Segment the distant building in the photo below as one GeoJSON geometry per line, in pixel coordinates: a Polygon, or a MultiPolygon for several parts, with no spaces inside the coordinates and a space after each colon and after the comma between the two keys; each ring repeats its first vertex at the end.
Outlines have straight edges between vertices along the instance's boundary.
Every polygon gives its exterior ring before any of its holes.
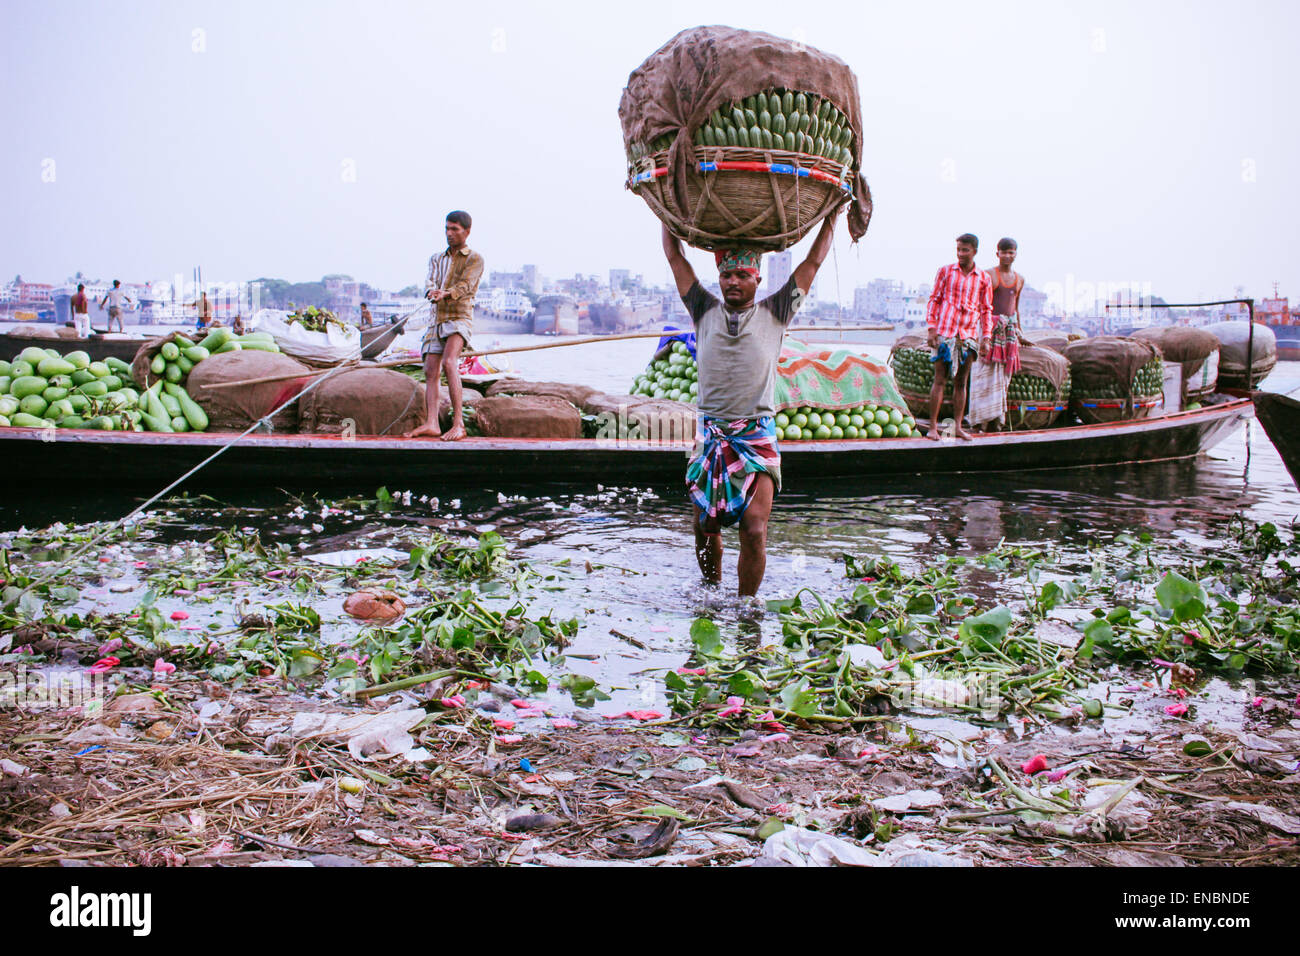
{"type": "Polygon", "coordinates": [[[538,273],[536,265],[530,264],[524,264],[521,268],[520,272],[522,279],[522,287],[525,291],[535,294],[541,292],[542,283],[541,278],[538,273]]]}
{"type": "MultiPolygon", "coordinates": [[[[902,281],[883,279],[872,279],[864,290],[860,289],[855,291],[855,311],[859,302],[863,303],[865,310],[858,313],[872,319],[888,319],[890,315],[890,300],[900,300],[904,295],[904,287],[902,281]]],[[[901,307],[896,307],[895,311],[899,313],[899,317],[892,320],[898,322],[901,318],[901,307]]]]}
{"type": "Polygon", "coordinates": [[[767,257],[767,267],[768,273],[766,279],[768,289],[773,292],[782,288],[789,279],[792,269],[792,255],[789,249],[781,252],[772,254],[767,257]]]}
{"type": "Polygon", "coordinates": [[[632,277],[631,271],[627,269],[611,269],[609,272],[609,285],[610,291],[616,295],[624,291],[625,284],[629,283],[632,277]]]}

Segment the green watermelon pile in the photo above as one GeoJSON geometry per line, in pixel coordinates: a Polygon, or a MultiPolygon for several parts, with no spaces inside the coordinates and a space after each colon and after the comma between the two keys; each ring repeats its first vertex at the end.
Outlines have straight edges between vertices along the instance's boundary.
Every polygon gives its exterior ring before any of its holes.
{"type": "Polygon", "coordinates": [[[675,341],[665,358],[654,360],[634,382],[631,394],[654,398],[693,403],[697,403],[698,389],[698,371],[695,359],[682,341],[675,341]]]}
{"type": "Polygon", "coordinates": [[[1035,376],[1022,372],[1017,372],[1010,377],[1008,388],[1008,400],[1012,402],[1059,401],[1068,401],[1071,389],[1071,383],[1068,373],[1060,389],[1059,395],[1052,382],[1039,376],[1035,376]]]}
{"type": "Polygon", "coordinates": [[[802,440],[830,440],[911,437],[915,430],[915,419],[894,408],[869,403],[845,409],[819,409],[805,406],[781,411],[774,417],[779,437],[789,441],[802,440]]]}

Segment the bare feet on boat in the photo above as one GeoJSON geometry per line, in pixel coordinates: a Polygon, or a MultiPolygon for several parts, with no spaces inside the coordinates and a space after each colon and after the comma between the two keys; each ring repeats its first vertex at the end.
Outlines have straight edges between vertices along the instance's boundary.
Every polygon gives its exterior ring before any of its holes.
{"type": "Polygon", "coordinates": [[[458,441],[466,437],[466,432],[463,424],[454,424],[444,436],[440,440],[449,442],[454,441],[458,441]]]}
{"type": "Polygon", "coordinates": [[[437,422],[426,422],[426,423],[404,434],[403,438],[413,438],[426,436],[436,438],[441,437],[441,432],[437,422]]]}
{"type": "Polygon", "coordinates": [[[969,432],[958,428],[955,433],[956,437],[960,440],[967,441],[971,441],[973,437],[969,432]]]}
{"type": "Polygon", "coordinates": [[[938,426],[931,426],[926,435],[929,440],[940,441],[942,437],[941,431],[938,426]]]}

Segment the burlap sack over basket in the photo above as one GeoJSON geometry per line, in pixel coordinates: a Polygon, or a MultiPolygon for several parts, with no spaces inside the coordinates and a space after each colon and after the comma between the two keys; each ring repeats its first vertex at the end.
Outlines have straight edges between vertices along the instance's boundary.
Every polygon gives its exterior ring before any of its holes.
{"type": "Polygon", "coordinates": [[[1254,322],[1253,344],[1250,340],[1250,323],[1241,320],[1215,323],[1205,327],[1206,331],[1214,335],[1220,343],[1219,374],[1219,388],[1255,388],[1275,368],[1277,361],[1276,337],[1271,328],[1254,322]],[[1247,354],[1250,350],[1250,374],[1247,376],[1247,354]]]}
{"type": "MultiPolygon", "coordinates": [[[[929,418],[930,389],[933,382],[933,366],[930,362],[930,350],[925,336],[917,334],[907,334],[896,340],[890,351],[889,364],[894,370],[895,383],[909,410],[915,418],[929,418]],[[913,380],[910,372],[905,367],[909,358],[922,370],[920,380],[913,380]],[[926,364],[921,363],[922,352],[926,364]],[[913,353],[906,357],[902,353],[913,353]]],[[[953,396],[952,381],[950,377],[945,385],[944,397],[939,410],[940,419],[953,417],[953,396]]]]}
{"type": "Polygon", "coordinates": [[[521,379],[510,379],[506,378],[492,383],[484,393],[488,398],[500,395],[536,395],[560,398],[579,408],[593,395],[598,393],[598,389],[580,384],[551,382],[534,382],[521,379]]]}
{"type": "Polygon", "coordinates": [[[1051,426],[1068,405],[1069,393],[1063,391],[1071,376],[1070,365],[1063,355],[1052,349],[1038,346],[1021,346],[1019,350],[1020,368],[1016,374],[1043,379],[1051,384],[1054,397],[1047,400],[1017,401],[1008,396],[1007,405],[1007,421],[1010,430],[1028,430],[1045,428],[1051,426]]]}
{"type": "Polygon", "coordinates": [[[551,396],[519,396],[499,395],[484,398],[475,403],[475,417],[479,431],[485,437],[557,439],[574,439],[582,437],[582,418],[578,409],[565,400],[551,396]]]}
{"type": "Polygon", "coordinates": [[[1070,365],[1071,385],[1071,408],[1085,425],[1146,418],[1159,404],[1159,396],[1134,395],[1133,384],[1137,372],[1153,359],[1161,359],[1159,348],[1152,343],[1127,337],[1100,336],[1073,341],[1066,347],[1064,355],[1070,365]],[[1106,395],[1109,390],[1117,391],[1117,396],[1106,395]]]}
{"type": "MultiPolygon", "coordinates": [[[[186,379],[185,390],[209,417],[208,431],[243,431],[296,394],[311,381],[310,371],[306,366],[283,354],[254,350],[243,350],[214,355],[196,364],[186,379]],[[210,388],[206,386],[296,374],[302,377],[227,388],[210,388]]],[[[291,433],[298,431],[299,409],[295,401],[271,420],[272,432],[291,433]]]]}
{"type": "Polygon", "coordinates": [[[1206,329],[1174,326],[1146,328],[1134,332],[1132,337],[1156,344],[1166,361],[1179,363],[1182,370],[1182,402],[1197,401],[1213,393],[1217,384],[1220,344],[1217,337],[1206,329]]]}
{"type": "Polygon", "coordinates": [[[787,249],[840,204],[849,203],[848,230],[855,241],[866,233],[872,209],[870,192],[861,169],[863,129],[857,79],[840,58],[769,34],[720,26],[703,26],[682,31],[649,57],[629,77],[619,108],[626,153],[667,134],[674,138],[669,148],[633,161],[628,185],[678,237],[699,248],[712,249],[744,244],[769,250],[787,249]],[[716,108],[776,89],[804,92],[828,101],[845,116],[852,133],[850,167],[821,156],[786,150],[733,146],[696,146],[692,138],[716,108]],[[764,170],[700,169],[700,163],[763,163],[764,170]],[[794,171],[771,171],[773,165],[794,171]]]}
{"type": "Polygon", "coordinates": [[[598,392],[588,397],[581,407],[584,415],[596,416],[596,437],[656,441],[691,441],[694,437],[699,412],[696,406],[667,399],[656,399],[630,395],[612,395],[598,392]]]}
{"type": "Polygon", "coordinates": [[[330,375],[300,398],[299,427],[302,433],[332,434],[350,430],[355,435],[396,437],[425,423],[427,416],[425,385],[397,371],[379,368],[354,368],[330,375]]]}

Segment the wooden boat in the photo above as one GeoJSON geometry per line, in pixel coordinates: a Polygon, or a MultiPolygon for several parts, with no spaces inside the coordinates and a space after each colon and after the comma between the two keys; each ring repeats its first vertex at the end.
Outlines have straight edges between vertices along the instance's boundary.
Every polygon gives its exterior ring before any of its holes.
{"type": "MultiPolygon", "coordinates": [[[[101,361],[111,356],[129,363],[133,360],[140,346],[153,337],[105,338],[94,334],[90,338],[29,336],[11,332],[0,334],[0,358],[14,358],[26,347],[53,348],[61,353],[79,350],[87,352],[92,361],[101,361]]],[[[403,322],[361,329],[362,358],[372,358],[383,352],[400,333],[403,322]]],[[[194,333],[192,327],[179,326],[174,330],[194,333]]]]}
{"type": "Polygon", "coordinates": [[[1283,395],[1267,392],[1255,392],[1253,398],[1255,412],[1266,433],[1277,449],[1294,482],[1300,489],[1300,402],[1283,395]]]}
{"type": "MultiPolygon", "coordinates": [[[[510,486],[534,483],[608,484],[681,483],[690,442],[470,438],[453,444],[432,439],[253,434],[235,444],[186,482],[186,487],[315,488],[331,485],[428,487],[431,482],[510,486]]],[[[1222,440],[1253,412],[1250,398],[1230,398],[1222,403],[1155,419],[976,436],[975,440],[934,442],[924,438],[781,442],[785,486],[806,487],[823,479],[935,473],[1002,472],[1093,467],[1194,457],[1222,440]]],[[[66,483],[83,489],[89,475],[99,485],[125,485],[138,490],[165,486],[232,440],[233,433],[175,434],[0,428],[0,456],[15,474],[37,475],[43,488],[66,483]]]]}

